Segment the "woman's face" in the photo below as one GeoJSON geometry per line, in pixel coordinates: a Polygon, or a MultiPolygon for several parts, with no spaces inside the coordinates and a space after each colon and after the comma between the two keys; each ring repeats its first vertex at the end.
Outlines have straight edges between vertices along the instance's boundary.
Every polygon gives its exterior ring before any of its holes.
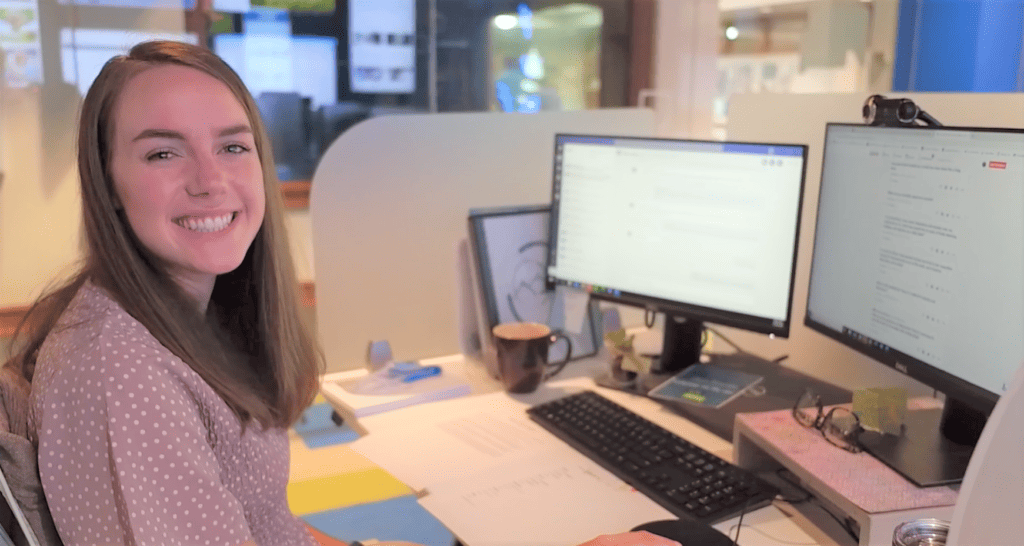
{"type": "Polygon", "coordinates": [[[111,170],[118,200],[137,239],[164,264],[172,278],[205,307],[217,275],[237,269],[254,239],[264,219],[265,201],[262,171],[251,126],[242,106],[225,84],[198,69],[166,64],[145,70],[128,81],[115,107],[111,170]]]}

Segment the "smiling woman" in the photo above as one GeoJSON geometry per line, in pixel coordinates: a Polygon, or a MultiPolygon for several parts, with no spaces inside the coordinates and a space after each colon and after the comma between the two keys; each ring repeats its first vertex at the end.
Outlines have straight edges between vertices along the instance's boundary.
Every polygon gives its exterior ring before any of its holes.
{"type": "Polygon", "coordinates": [[[65,544],[316,544],[316,540],[289,510],[285,494],[289,468],[286,429],[315,396],[323,361],[299,315],[294,274],[283,227],[281,201],[268,141],[251,96],[231,69],[206,49],[175,42],[148,42],[107,63],[85,97],[80,118],[78,158],[87,249],[82,270],[66,284],[45,296],[29,310],[26,329],[16,338],[20,353],[11,361],[31,384],[29,435],[38,446],[40,475],[53,518],[65,544]]]}
{"type": "MultiPolygon", "coordinates": [[[[70,281],[41,298],[29,311],[19,352],[10,362],[31,386],[28,434],[38,448],[39,475],[54,522],[65,546],[104,544],[147,545],[237,544],[271,546],[338,544],[333,538],[312,531],[290,512],[285,491],[290,471],[287,429],[313,400],[323,368],[322,357],[299,314],[294,273],[283,228],[281,199],[270,147],[252,98],[233,71],[206,49],[176,42],[148,42],[106,63],[84,99],[80,118],[78,160],[87,249],[83,268],[70,281]]],[[[644,532],[597,538],[588,545],[670,546],[676,543],[644,532]]]]}

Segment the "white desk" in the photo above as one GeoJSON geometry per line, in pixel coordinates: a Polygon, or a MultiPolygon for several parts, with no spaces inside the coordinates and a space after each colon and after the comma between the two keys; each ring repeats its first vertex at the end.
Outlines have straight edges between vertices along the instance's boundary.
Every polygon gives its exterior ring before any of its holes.
{"type": "MultiPolygon", "coordinates": [[[[441,432],[440,426],[448,426],[459,417],[475,413],[487,418],[488,412],[500,411],[506,417],[529,421],[525,414],[526,407],[584,389],[594,390],[716,455],[732,461],[732,445],[650,399],[596,386],[591,378],[604,369],[604,356],[571,363],[559,378],[543,385],[536,392],[525,395],[509,395],[502,392],[499,384],[486,375],[480,363],[463,363],[473,381],[474,393],[468,397],[410,407],[359,419],[356,427],[366,435],[352,446],[421,494],[421,503],[451,529],[466,546],[559,543],[546,541],[544,531],[531,529],[523,513],[542,513],[565,505],[567,492],[531,496],[528,508],[511,513],[505,510],[483,511],[468,528],[464,518],[450,516],[429,501],[431,491],[449,490],[442,482],[469,482],[495,464],[482,455],[479,459],[466,459],[465,448],[455,436],[441,432]],[[517,527],[525,534],[512,539],[504,533],[487,534],[493,530],[517,527]]],[[[739,544],[746,546],[811,545],[853,544],[853,540],[837,543],[810,522],[784,505],[772,505],[744,515],[739,544]]],[[[573,506],[580,508],[578,521],[564,522],[568,526],[575,526],[585,539],[604,532],[623,531],[652,519],[668,519],[673,517],[659,507],[652,509],[646,506],[649,500],[641,496],[642,501],[629,502],[614,509],[622,511],[636,510],[635,518],[621,528],[607,529],[587,515],[586,507],[600,504],[589,498],[571,499],[573,506]]],[[[555,439],[566,450],[550,456],[589,462],[586,458],[555,439]]],[[[722,532],[734,534],[737,518],[714,525],[722,532]]],[[[353,376],[353,371],[325,376],[325,382],[353,376]]],[[[502,463],[516,460],[519,454],[494,455],[502,463]]],[[[326,388],[323,393],[330,401],[332,397],[326,388]]],[[[626,489],[625,484],[612,477],[626,489]]],[[[502,468],[516,468],[505,464],[502,468]]]]}

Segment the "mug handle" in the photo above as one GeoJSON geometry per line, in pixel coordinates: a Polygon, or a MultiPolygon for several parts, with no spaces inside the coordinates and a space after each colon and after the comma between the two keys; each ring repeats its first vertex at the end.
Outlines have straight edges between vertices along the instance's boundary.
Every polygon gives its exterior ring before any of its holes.
{"type": "Polygon", "coordinates": [[[567,347],[565,358],[561,361],[552,363],[548,361],[547,366],[554,369],[550,371],[545,375],[544,379],[547,380],[561,372],[571,358],[573,349],[571,339],[564,333],[560,331],[556,331],[551,333],[549,337],[549,346],[554,344],[560,338],[565,340],[567,347]]]}

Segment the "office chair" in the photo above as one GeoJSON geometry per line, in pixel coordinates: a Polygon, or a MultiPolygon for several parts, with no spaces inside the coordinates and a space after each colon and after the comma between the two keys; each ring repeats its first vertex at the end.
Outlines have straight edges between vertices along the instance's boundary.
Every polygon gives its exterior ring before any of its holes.
{"type": "Polygon", "coordinates": [[[28,398],[30,389],[28,382],[11,367],[5,365],[0,370],[0,489],[4,502],[0,504],[0,544],[39,546],[61,546],[61,541],[52,520],[44,495],[38,472],[36,450],[27,437],[28,398]]]}

